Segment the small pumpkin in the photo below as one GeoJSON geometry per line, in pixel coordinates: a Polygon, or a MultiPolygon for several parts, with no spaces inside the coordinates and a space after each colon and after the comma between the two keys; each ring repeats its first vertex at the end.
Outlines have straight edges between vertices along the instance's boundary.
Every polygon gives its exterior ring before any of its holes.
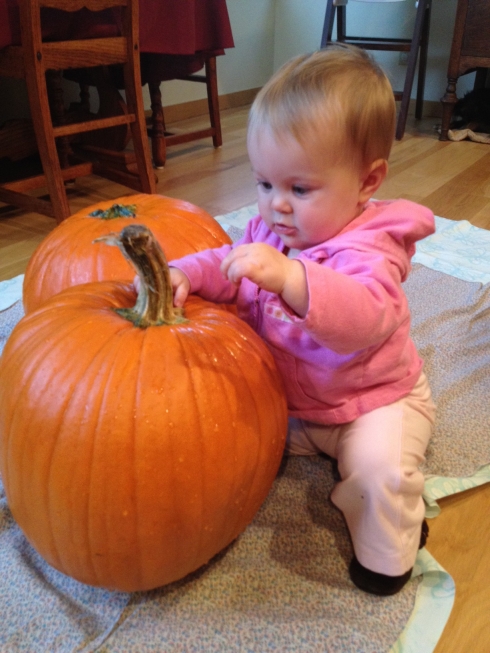
{"type": "Polygon", "coordinates": [[[150,229],[164,249],[169,259],[178,258],[203,249],[217,247],[231,242],[225,231],[206,211],[186,201],[158,195],[137,194],[114,200],[102,202],[80,211],[63,221],[39,244],[28,263],[23,284],[23,303],[26,314],[39,307],[46,299],[70,286],[100,280],[132,280],[135,270],[116,250],[94,241],[112,232],[119,232],[129,223],[144,224],[150,229]]]}
{"type": "Polygon", "coordinates": [[[123,591],[146,590],[175,581],[203,565],[236,538],[250,522],[269,491],[282,457],[287,423],[286,398],[272,356],[261,339],[241,319],[198,297],[190,296],[183,313],[173,307],[168,272],[160,248],[144,226],[131,225],[116,240],[136,263],[141,277],[141,289],[137,300],[132,284],[102,282],[70,287],[45,302],[39,309],[24,317],[15,327],[0,359],[0,468],[11,512],[33,546],[54,567],[84,583],[123,591]]]}

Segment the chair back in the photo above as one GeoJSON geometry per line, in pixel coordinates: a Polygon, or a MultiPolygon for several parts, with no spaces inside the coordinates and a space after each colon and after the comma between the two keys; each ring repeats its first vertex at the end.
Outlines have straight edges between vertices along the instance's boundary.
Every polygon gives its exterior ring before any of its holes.
{"type": "Polygon", "coordinates": [[[54,216],[59,222],[70,214],[63,181],[95,173],[143,192],[154,193],[156,189],[149,150],[141,86],[138,0],[18,0],[20,14],[21,44],[9,46],[0,51],[0,76],[25,78],[27,86],[32,119],[44,175],[0,185],[0,200],[31,210],[54,216]],[[69,69],[104,68],[114,64],[122,64],[126,94],[126,107],[121,111],[119,104],[110,115],[83,117],[79,121],[65,120],[63,102],[57,95],[59,88],[50,91],[51,107],[48,98],[47,78],[60,77],[60,71],[69,69]],[[76,152],[70,165],[70,140],[77,135],[121,126],[129,128],[133,138],[135,162],[127,163],[128,154],[95,146],[85,147],[84,158],[80,163],[80,152],[76,152]],[[44,39],[41,24],[43,13],[55,10],[73,15],[73,29],[67,28],[71,21],[60,21],[63,25],[61,40],[55,32],[44,39]],[[113,24],[101,34],[94,12],[113,12],[113,24]],[[50,201],[30,196],[25,192],[43,186],[48,188],[50,201]]]}

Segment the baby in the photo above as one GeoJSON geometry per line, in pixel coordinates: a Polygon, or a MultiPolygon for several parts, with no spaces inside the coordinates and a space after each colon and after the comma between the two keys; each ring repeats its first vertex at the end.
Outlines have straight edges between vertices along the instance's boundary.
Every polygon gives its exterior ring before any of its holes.
{"type": "Polygon", "coordinates": [[[410,578],[418,548],[425,543],[422,463],[433,425],[434,407],[422,362],[410,337],[410,314],[402,284],[409,272],[416,242],[435,231],[432,211],[407,200],[371,201],[386,176],[395,127],[395,104],[391,84],[373,59],[363,50],[333,44],[321,51],[298,57],[282,67],[259,93],[250,111],[247,145],[258,192],[259,215],[249,222],[244,237],[235,244],[201,252],[170,263],[175,306],[182,306],[190,292],[215,302],[236,302],[238,313],[267,343],[285,383],[289,413],[288,452],[297,455],[327,454],[337,460],[340,478],[330,497],[344,515],[352,540],[354,553],[349,569],[350,577],[358,588],[381,596],[397,593],[410,578]]]}

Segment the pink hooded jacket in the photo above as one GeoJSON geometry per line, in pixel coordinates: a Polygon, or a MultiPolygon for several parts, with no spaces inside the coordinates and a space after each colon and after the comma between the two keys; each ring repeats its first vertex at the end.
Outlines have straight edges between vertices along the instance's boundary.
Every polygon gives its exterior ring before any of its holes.
{"type": "Polygon", "coordinates": [[[251,220],[242,239],[233,245],[205,251],[171,262],[189,277],[192,292],[215,302],[235,302],[240,316],[264,339],[272,353],[285,384],[290,415],[318,423],[331,424],[350,422],[365,413],[398,400],[412,390],[421,372],[422,362],[409,335],[410,313],[402,285],[410,270],[416,242],[434,232],[434,218],[430,209],[406,200],[368,202],[362,214],[334,237],[323,243],[300,252],[297,258],[305,267],[309,296],[307,316],[300,318],[275,294],[263,290],[245,278],[238,287],[224,279],[219,269],[220,263],[233,246],[255,242],[264,242],[281,251],[285,248],[280,238],[271,232],[259,216],[251,220]]]}

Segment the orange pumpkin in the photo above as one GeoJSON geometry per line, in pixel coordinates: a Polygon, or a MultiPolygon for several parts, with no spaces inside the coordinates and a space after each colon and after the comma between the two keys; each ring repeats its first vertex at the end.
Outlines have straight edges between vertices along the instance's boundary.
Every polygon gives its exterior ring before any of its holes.
{"type": "Polygon", "coordinates": [[[93,241],[112,232],[119,232],[129,223],[144,224],[150,229],[166,252],[168,259],[178,258],[207,248],[218,247],[231,241],[219,224],[205,211],[186,201],[155,195],[137,194],[109,201],[101,202],[78,212],[61,223],[42,241],[33,254],[27,266],[23,288],[24,309],[27,313],[39,307],[46,299],[70,286],[99,280],[133,280],[135,270],[115,249],[93,241]],[[118,211],[110,211],[113,205],[133,208],[134,218],[130,211],[121,211],[127,215],[118,215],[118,211]]]}
{"type": "MultiPolygon", "coordinates": [[[[193,295],[185,305],[185,318],[173,307],[158,257],[151,255],[137,302],[132,284],[101,282],[67,288],[21,320],[14,329],[0,359],[0,468],[10,509],[30,542],[52,566],[84,583],[123,591],[146,590],[175,581],[204,564],[236,538],[250,522],[272,486],[282,455],[287,425],[286,400],[273,359],[263,341],[239,318],[193,295]]],[[[148,231],[135,225],[124,230],[120,239],[129,238],[128,249],[138,247],[136,234],[148,231]]]]}

